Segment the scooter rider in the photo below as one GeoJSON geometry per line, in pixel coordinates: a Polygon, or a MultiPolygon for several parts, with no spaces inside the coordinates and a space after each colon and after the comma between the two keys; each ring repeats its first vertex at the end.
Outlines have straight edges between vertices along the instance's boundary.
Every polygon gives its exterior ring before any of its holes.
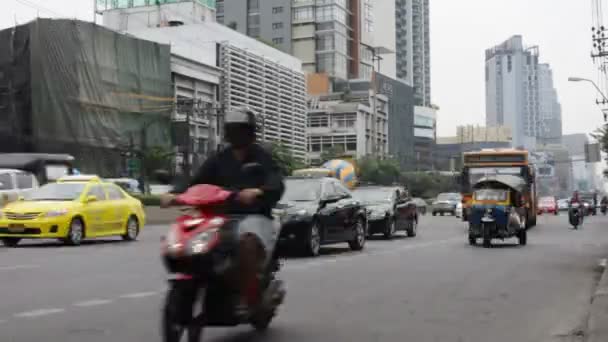
{"type": "Polygon", "coordinates": [[[579,208],[580,212],[579,219],[582,223],[583,218],[585,215],[584,211],[584,207],[580,198],[579,193],[576,189],[569,201],[569,219],[571,222],[572,210],[572,204],[576,203],[580,205],[579,208]]]}
{"type": "Polygon", "coordinates": [[[228,215],[242,217],[236,224],[236,231],[239,239],[238,252],[238,277],[241,300],[238,310],[240,314],[246,315],[257,305],[260,297],[259,283],[257,276],[260,265],[272,255],[278,237],[272,218],[272,209],[280,199],[284,191],[283,177],[271,154],[256,142],[256,114],[247,108],[239,107],[226,113],[224,122],[225,138],[230,145],[207,159],[188,183],[174,188],[171,194],[164,195],[160,205],[166,207],[172,204],[175,194],[182,193],[192,186],[198,184],[211,184],[235,191],[229,202],[228,215]],[[243,170],[243,165],[260,164],[264,179],[255,180],[243,170]]]}

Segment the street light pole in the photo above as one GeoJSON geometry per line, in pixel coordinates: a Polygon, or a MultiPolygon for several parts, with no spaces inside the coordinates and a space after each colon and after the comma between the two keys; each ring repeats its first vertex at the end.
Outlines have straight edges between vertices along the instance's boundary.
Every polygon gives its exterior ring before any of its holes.
{"type": "Polygon", "coordinates": [[[568,81],[573,82],[587,82],[591,83],[602,96],[604,101],[607,103],[608,103],[608,98],[597,85],[595,82],[589,79],[582,78],[576,77],[570,77],[569,76],[568,81]]]}

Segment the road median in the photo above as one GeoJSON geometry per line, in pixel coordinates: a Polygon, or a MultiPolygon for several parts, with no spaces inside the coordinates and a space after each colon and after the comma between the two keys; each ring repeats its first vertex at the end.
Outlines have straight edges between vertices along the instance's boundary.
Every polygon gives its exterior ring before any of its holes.
{"type": "Polygon", "coordinates": [[[603,265],[604,269],[596,290],[592,298],[591,307],[588,324],[587,342],[604,342],[608,341],[608,269],[604,260],[603,265]]]}

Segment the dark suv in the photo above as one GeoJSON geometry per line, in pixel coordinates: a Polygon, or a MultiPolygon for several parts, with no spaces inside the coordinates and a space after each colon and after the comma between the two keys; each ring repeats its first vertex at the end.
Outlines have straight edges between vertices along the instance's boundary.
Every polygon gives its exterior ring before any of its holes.
{"type": "Polygon", "coordinates": [[[351,192],[337,179],[325,177],[318,178],[298,177],[288,177],[285,182],[286,189],[282,199],[273,211],[274,218],[281,223],[280,242],[295,245],[307,254],[313,256],[319,255],[320,245],[347,242],[352,250],[363,250],[367,233],[367,228],[364,209],[358,201],[352,198],[351,192]]]}

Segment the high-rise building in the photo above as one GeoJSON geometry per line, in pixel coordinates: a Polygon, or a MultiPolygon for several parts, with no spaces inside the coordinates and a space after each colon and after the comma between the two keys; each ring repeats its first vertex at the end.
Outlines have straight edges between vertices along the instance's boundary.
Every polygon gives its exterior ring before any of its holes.
{"type": "MultiPolygon", "coordinates": [[[[525,147],[529,149],[534,149],[537,141],[545,137],[547,132],[546,123],[541,116],[540,110],[539,61],[538,46],[528,47],[523,46],[523,37],[518,35],[512,37],[503,43],[490,49],[486,50],[485,76],[486,80],[486,126],[508,125],[512,130],[514,147],[525,147]]],[[[556,96],[551,96],[550,102],[556,102],[556,96]]],[[[552,88],[552,84],[546,84],[552,88]]]]}
{"type": "Polygon", "coordinates": [[[427,107],[431,106],[430,49],[430,41],[429,0],[396,0],[395,9],[396,39],[396,50],[397,78],[404,80],[413,86],[418,105],[427,107]]]}
{"type": "Polygon", "coordinates": [[[372,69],[372,56],[374,24],[374,0],[326,0],[322,1],[308,0],[217,0],[217,21],[240,32],[270,44],[302,60],[303,70],[307,73],[327,73],[332,79],[345,80],[351,78],[371,79],[372,69]]]}
{"type": "Polygon", "coordinates": [[[539,112],[541,123],[542,132],[540,137],[536,138],[543,144],[558,144],[561,142],[562,132],[562,119],[561,106],[558,99],[557,92],[554,86],[553,77],[553,73],[549,64],[544,63],[538,65],[539,108],[539,112]]]}

